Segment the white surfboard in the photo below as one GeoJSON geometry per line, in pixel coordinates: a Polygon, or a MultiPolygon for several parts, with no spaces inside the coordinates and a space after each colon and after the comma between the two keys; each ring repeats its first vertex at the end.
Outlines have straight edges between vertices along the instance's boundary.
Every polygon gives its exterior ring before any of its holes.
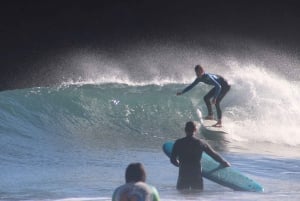
{"type": "Polygon", "coordinates": [[[199,119],[201,126],[200,128],[202,132],[207,134],[211,133],[216,134],[227,134],[226,129],[223,127],[216,127],[212,126],[214,125],[218,122],[215,120],[205,120],[202,118],[202,114],[201,110],[197,108],[196,113],[197,111],[197,115],[199,119]]]}

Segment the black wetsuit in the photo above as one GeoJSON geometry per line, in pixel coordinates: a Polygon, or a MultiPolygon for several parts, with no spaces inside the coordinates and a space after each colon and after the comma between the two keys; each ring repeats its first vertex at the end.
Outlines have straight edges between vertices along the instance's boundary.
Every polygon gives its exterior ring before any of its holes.
{"type": "Polygon", "coordinates": [[[183,93],[187,92],[195,86],[200,82],[206,83],[206,84],[215,86],[204,96],[204,100],[206,104],[208,111],[208,115],[213,115],[212,107],[211,106],[210,100],[213,96],[215,100],[216,98],[216,107],[218,119],[222,119],[222,112],[220,108],[220,103],[223,98],[230,89],[230,86],[226,80],[221,76],[213,74],[204,73],[202,77],[197,77],[194,82],[185,88],[182,92],[183,93]]]}
{"type": "Polygon", "coordinates": [[[179,173],[177,183],[177,189],[181,190],[182,189],[203,189],[203,185],[202,172],[201,162],[202,152],[204,151],[214,159],[221,163],[225,163],[222,157],[217,153],[205,142],[193,136],[188,136],[183,138],[176,140],[172,152],[171,157],[171,161],[174,165],[179,167],[179,173]]]}

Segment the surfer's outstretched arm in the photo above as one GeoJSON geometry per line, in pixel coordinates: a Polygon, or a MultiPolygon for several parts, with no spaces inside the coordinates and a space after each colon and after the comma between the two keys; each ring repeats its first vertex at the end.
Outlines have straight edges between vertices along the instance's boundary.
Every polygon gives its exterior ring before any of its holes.
{"type": "Polygon", "coordinates": [[[181,91],[182,92],[177,92],[177,95],[181,95],[186,92],[190,90],[200,82],[200,79],[198,78],[196,78],[193,83],[192,83],[181,91]]]}

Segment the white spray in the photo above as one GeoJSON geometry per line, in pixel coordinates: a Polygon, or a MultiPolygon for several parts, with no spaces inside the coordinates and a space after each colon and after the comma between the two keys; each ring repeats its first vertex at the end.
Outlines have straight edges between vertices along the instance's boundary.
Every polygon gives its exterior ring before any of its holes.
{"type": "Polygon", "coordinates": [[[232,88],[227,98],[224,99],[224,104],[226,104],[226,111],[224,117],[227,126],[235,136],[239,136],[246,140],[283,144],[295,146],[300,145],[300,135],[299,131],[300,127],[300,106],[299,102],[300,98],[300,83],[285,78],[261,67],[254,65],[241,66],[241,64],[231,61],[228,65],[232,67],[230,75],[226,75],[232,82],[232,88]]]}

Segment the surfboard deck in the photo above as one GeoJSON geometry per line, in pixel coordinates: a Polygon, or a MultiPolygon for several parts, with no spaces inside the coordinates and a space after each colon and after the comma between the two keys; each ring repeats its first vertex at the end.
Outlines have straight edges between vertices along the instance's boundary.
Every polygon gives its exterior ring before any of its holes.
{"type": "Polygon", "coordinates": [[[197,108],[196,113],[197,111],[197,115],[199,119],[201,125],[200,129],[204,132],[208,133],[221,134],[227,134],[227,132],[225,128],[223,127],[214,127],[213,125],[217,123],[217,121],[215,120],[205,120],[202,118],[202,114],[201,110],[197,108]]]}
{"type": "MultiPolygon", "coordinates": [[[[234,190],[240,191],[263,192],[263,188],[260,184],[246,176],[237,170],[231,167],[224,167],[220,166],[220,164],[210,157],[210,156],[203,152],[201,161],[202,165],[203,176],[206,178],[219,184],[230,188],[234,190]]],[[[170,158],[172,151],[174,143],[170,141],[163,144],[163,150],[166,155],[170,158]]]]}

